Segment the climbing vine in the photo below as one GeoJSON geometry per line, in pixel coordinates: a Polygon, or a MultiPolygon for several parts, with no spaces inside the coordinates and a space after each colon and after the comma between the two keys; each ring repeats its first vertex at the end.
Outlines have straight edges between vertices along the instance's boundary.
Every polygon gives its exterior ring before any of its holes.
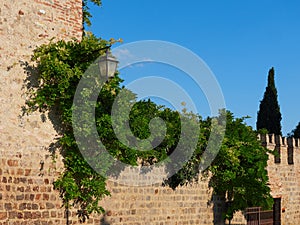
{"type": "MultiPolygon", "coordinates": [[[[72,119],[73,102],[76,89],[86,70],[93,65],[94,61],[105,52],[103,48],[112,44],[111,42],[88,35],[79,42],[75,40],[54,42],[38,47],[34,52],[32,59],[38,72],[38,85],[30,87],[28,91],[27,112],[37,111],[54,115],[58,115],[51,122],[58,124],[57,129],[60,136],[57,142],[51,145],[58,147],[64,159],[64,171],[54,183],[55,188],[59,190],[65,207],[68,208],[75,207],[79,208],[78,215],[81,221],[85,221],[89,214],[94,212],[101,213],[105,210],[99,205],[99,201],[110,194],[106,187],[106,178],[103,173],[109,172],[112,164],[108,161],[99,165],[96,161],[97,171],[84,158],[78,147],[78,140],[74,138],[72,119]],[[101,170],[101,174],[96,172],[101,170]]],[[[99,94],[95,108],[95,123],[100,140],[110,154],[117,159],[127,164],[134,165],[151,165],[166,159],[175,149],[179,140],[181,132],[180,119],[185,118],[190,124],[190,128],[187,134],[188,142],[193,138],[198,139],[192,128],[196,128],[198,116],[186,114],[183,118],[180,113],[158,105],[149,100],[137,101],[135,94],[121,86],[122,81],[117,73],[114,78],[105,83],[99,94]],[[131,132],[140,139],[146,139],[151,134],[149,124],[152,119],[159,117],[163,119],[167,130],[162,129],[158,124],[151,124],[158,137],[165,132],[165,138],[158,144],[154,143],[155,138],[144,145],[154,147],[144,151],[138,151],[119,141],[112,124],[111,115],[112,106],[121,90],[126,92],[126,99],[122,99],[124,104],[130,102],[132,106],[129,117],[131,132]]],[[[89,139],[90,128],[87,128],[83,134],[85,139],[89,139]]],[[[83,107],[88,107],[89,101],[83,102],[83,107]]],[[[121,113],[118,118],[129,116],[121,113]]],[[[127,131],[119,130],[122,135],[127,131]]],[[[95,153],[92,158],[97,156],[97,151],[95,153]]],[[[189,146],[187,142],[185,146],[189,146]]]]}
{"type": "MultiPolygon", "coordinates": [[[[197,145],[193,150],[192,157],[182,167],[178,172],[164,182],[174,189],[180,185],[184,185],[198,178],[202,154],[206,148],[211,132],[211,124],[225,122],[220,118],[226,118],[227,126],[224,139],[219,153],[208,169],[204,172],[211,174],[209,185],[213,189],[215,194],[223,195],[228,204],[224,217],[230,219],[236,211],[245,209],[250,206],[262,206],[268,209],[272,204],[266,168],[269,150],[261,146],[257,138],[257,133],[244,123],[244,118],[234,118],[233,114],[224,110],[220,112],[220,117],[203,119],[198,115],[191,113],[175,111],[155,103],[149,100],[137,101],[134,93],[122,86],[122,80],[117,73],[112,79],[105,83],[99,92],[95,109],[95,123],[99,138],[107,150],[114,158],[131,165],[150,165],[168,159],[179,143],[182,132],[182,119],[186,122],[190,129],[184,134],[186,139],[181,148],[179,156],[184,157],[189,150],[189,143],[196,141],[197,145]],[[124,104],[131,102],[132,106],[129,117],[130,129],[134,135],[140,139],[147,139],[151,133],[149,124],[152,119],[159,117],[164,119],[166,130],[162,130],[161,126],[152,124],[159,135],[165,133],[165,137],[159,144],[153,143],[147,143],[154,148],[144,151],[138,151],[121,142],[116,135],[113,127],[111,115],[113,105],[120,91],[125,91],[127,98],[122,100],[124,104]],[[201,132],[195,132],[198,128],[201,132]]],[[[98,57],[104,54],[103,48],[112,44],[113,41],[107,41],[91,35],[83,37],[80,42],[76,40],[52,42],[38,47],[34,52],[32,59],[38,72],[38,85],[29,87],[28,93],[27,112],[39,111],[57,115],[53,120],[58,125],[57,130],[60,137],[55,145],[60,151],[64,159],[64,171],[54,183],[54,187],[59,191],[65,207],[77,207],[80,220],[84,222],[92,212],[103,213],[104,209],[98,204],[102,198],[111,194],[106,188],[106,177],[96,171],[86,160],[82,155],[73,133],[72,114],[74,96],[78,85],[85,72],[95,61],[98,57]]],[[[96,164],[96,167],[105,173],[110,171],[114,163],[107,161],[107,163],[96,164]]],[[[87,129],[84,138],[88,139],[91,131],[87,129]]],[[[175,161],[169,165],[174,167],[178,166],[175,161]]],[[[114,171],[116,176],[119,171],[114,171]]],[[[122,135],[122,127],[120,131],[122,135]]]]}
{"type": "MultiPolygon", "coordinates": [[[[95,172],[83,158],[76,144],[72,129],[72,109],[73,99],[77,85],[84,72],[93,61],[103,53],[100,49],[109,44],[107,41],[90,36],[85,36],[80,43],[76,40],[68,41],[59,41],[38,47],[34,52],[32,60],[37,63],[36,70],[38,70],[38,81],[39,85],[36,87],[30,87],[28,91],[29,97],[27,103],[27,111],[29,112],[38,110],[44,113],[47,111],[51,114],[57,114],[56,123],[60,124],[57,130],[60,136],[58,142],[52,145],[58,146],[64,159],[65,170],[58,179],[54,183],[55,188],[59,190],[65,207],[68,208],[75,206],[79,207],[78,214],[81,221],[85,221],[89,214],[93,212],[102,213],[104,210],[98,203],[100,199],[110,194],[105,187],[105,178],[95,172]]],[[[116,77],[112,82],[111,89],[119,83],[120,79],[116,77]]]]}

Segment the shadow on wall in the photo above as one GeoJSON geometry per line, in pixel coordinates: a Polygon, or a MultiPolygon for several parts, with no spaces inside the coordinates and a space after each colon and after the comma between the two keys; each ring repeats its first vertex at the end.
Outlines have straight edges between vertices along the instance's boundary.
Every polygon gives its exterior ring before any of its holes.
{"type": "MultiPolygon", "coordinates": [[[[22,89],[25,90],[27,95],[30,95],[32,91],[38,89],[40,85],[38,68],[29,64],[29,62],[26,62],[20,61],[20,66],[23,67],[24,71],[27,75],[24,81],[24,85],[23,85],[22,89]]],[[[59,113],[57,108],[53,108],[52,110],[48,111],[40,111],[42,113],[41,116],[41,121],[44,122],[47,120],[47,117],[51,122],[55,130],[58,134],[62,134],[64,132],[63,131],[60,120],[58,115],[59,113]],[[46,116],[46,112],[47,112],[48,115],[46,116]]],[[[21,113],[20,117],[23,117],[28,114],[28,106],[24,105],[26,106],[22,106],[21,113]]]]}
{"type": "MultiPolygon", "coordinates": [[[[213,194],[210,201],[208,202],[208,206],[209,205],[213,204],[213,224],[216,225],[243,225],[245,224],[235,223],[229,223],[229,221],[224,219],[223,220],[223,215],[222,215],[226,210],[227,205],[225,201],[225,198],[222,196],[215,195],[213,194]]],[[[243,214],[246,220],[246,216],[243,212],[243,214]]]]}
{"type": "MultiPolygon", "coordinates": [[[[21,67],[23,67],[24,71],[27,75],[23,83],[24,83],[22,89],[26,91],[26,95],[31,95],[32,91],[38,89],[40,84],[39,77],[39,73],[38,68],[29,64],[29,62],[19,61],[21,67]]],[[[59,112],[57,108],[53,107],[53,109],[46,112],[47,111],[40,111],[41,113],[40,118],[42,122],[46,122],[48,118],[49,119],[54,129],[60,137],[63,133],[63,131],[59,117],[59,112]]],[[[48,146],[48,150],[51,155],[55,155],[57,149],[59,149],[60,145],[59,138],[55,137],[52,143],[48,146]]],[[[21,109],[20,118],[23,122],[24,117],[28,115],[28,111],[29,107],[25,104],[21,109]]]]}
{"type": "Polygon", "coordinates": [[[225,208],[225,201],[224,197],[216,195],[213,194],[211,198],[210,202],[208,202],[208,205],[213,204],[213,221],[214,225],[225,225],[225,221],[222,217],[222,213],[224,212],[225,208]]]}
{"type": "MultiPolygon", "coordinates": [[[[24,80],[24,84],[23,89],[28,91],[35,89],[39,87],[39,75],[38,71],[36,67],[32,66],[27,62],[19,62],[24,69],[24,70],[27,75],[26,79],[24,80]]],[[[213,195],[207,205],[213,204],[213,225],[225,225],[225,221],[222,217],[222,213],[224,212],[225,206],[226,208],[224,198],[216,195],[213,195]]],[[[47,117],[45,112],[42,112],[41,116],[41,120],[45,122],[48,118],[50,120],[55,130],[59,135],[63,134],[63,130],[58,116],[58,109],[53,109],[48,112],[47,117]]],[[[55,154],[55,150],[59,149],[59,142],[56,138],[50,145],[48,149],[50,153],[55,154]]],[[[167,186],[171,187],[174,191],[179,184],[178,181],[169,179],[164,185],[169,185],[167,186]]],[[[101,219],[99,225],[110,225],[107,219],[105,214],[101,219]]],[[[113,170],[114,174],[109,174],[116,176],[125,168],[119,168],[119,170],[113,170]]],[[[22,117],[26,115],[26,105],[22,109],[22,115],[19,115],[22,117]]],[[[67,224],[69,224],[68,219],[67,215],[67,224]]],[[[150,172],[146,170],[145,173],[150,172]]],[[[175,176],[171,178],[176,178],[175,176]]]]}
{"type": "Polygon", "coordinates": [[[106,220],[106,216],[103,216],[101,220],[100,221],[100,225],[110,225],[110,223],[106,220]]]}

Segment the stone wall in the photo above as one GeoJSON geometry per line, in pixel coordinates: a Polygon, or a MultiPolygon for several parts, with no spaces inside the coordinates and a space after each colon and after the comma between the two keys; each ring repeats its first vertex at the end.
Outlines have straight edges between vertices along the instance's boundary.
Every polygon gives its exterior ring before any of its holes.
{"type": "Polygon", "coordinates": [[[270,183],[271,193],[274,198],[281,198],[281,217],[282,225],[293,225],[300,224],[300,157],[300,152],[299,139],[285,138],[278,136],[270,135],[266,135],[261,137],[262,144],[267,146],[271,150],[275,150],[279,152],[278,157],[271,156],[268,162],[268,172],[270,183]]]}
{"type": "MultiPolygon", "coordinates": [[[[223,225],[222,215],[222,211],[224,204],[221,198],[217,196],[212,196],[212,190],[208,189],[208,178],[201,177],[199,182],[192,183],[179,187],[175,191],[169,187],[159,184],[155,184],[148,186],[129,186],[123,185],[118,182],[108,181],[108,188],[111,192],[111,197],[108,197],[101,202],[106,210],[106,214],[102,216],[101,221],[105,224],[112,224],[117,225],[130,224],[141,225],[145,224],[154,225],[194,224],[209,225],[223,225]]],[[[233,224],[245,224],[245,220],[242,214],[239,212],[233,224]]],[[[120,176],[124,176],[130,179],[134,179],[129,169],[125,169],[120,176]]]]}
{"type": "Polygon", "coordinates": [[[207,182],[196,183],[179,188],[174,191],[168,187],[164,187],[160,185],[145,186],[139,187],[140,186],[134,187],[126,186],[115,183],[109,182],[108,187],[111,191],[112,196],[107,198],[103,201],[103,205],[106,209],[106,213],[102,220],[107,222],[107,224],[149,224],[158,225],[162,224],[166,225],[183,224],[212,224],[213,218],[212,210],[214,205],[210,203],[211,192],[207,188],[207,182]]]}
{"type": "MultiPolygon", "coordinates": [[[[213,225],[223,224],[221,219],[222,199],[212,195],[208,187],[207,179],[200,178],[200,182],[181,187],[175,190],[159,185],[140,187],[131,187],[125,186],[112,182],[108,182],[108,187],[111,192],[112,196],[103,201],[103,205],[107,211],[103,218],[109,224],[117,224],[115,225],[127,224],[215,224],[213,225]]],[[[263,145],[269,149],[278,151],[279,155],[276,157],[270,154],[267,167],[270,181],[271,193],[274,198],[281,198],[281,225],[300,225],[300,148],[298,144],[298,140],[283,138],[279,136],[269,135],[261,135],[260,139],[263,145]],[[280,163],[277,159],[280,158],[280,163]]],[[[236,214],[231,224],[246,224],[245,213],[241,212],[236,214]]],[[[125,176],[134,179],[130,175],[130,171],[125,171],[125,176]]]]}
{"type": "MultiPolygon", "coordinates": [[[[199,182],[180,187],[175,190],[159,184],[147,186],[127,186],[111,180],[106,183],[113,196],[105,198],[101,203],[106,210],[105,215],[94,215],[87,224],[158,224],[169,225],[178,224],[223,224],[220,216],[223,205],[222,200],[216,196],[212,196],[211,190],[208,189],[208,179],[201,178],[199,182]]],[[[67,220],[64,210],[60,208],[61,204],[58,194],[52,187],[52,182],[59,173],[63,165],[59,162],[52,164],[50,155],[45,147],[39,146],[26,149],[18,148],[18,150],[1,149],[0,190],[0,224],[66,224],[67,220]]],[[[280,154],[280,162],[275,163],[275,156],[270,156],[268,163],[268,169],[273,198],[281,198],[281,225],[293,225],[300,224],[300,214],[298,206],[300,205],[300,188],[299,178],[300,174],[299,165],[300,161],[298,140],[291,139],[287,140],[277,136],[268,135],[261,137],[262,144],[267,146],[271,150],[277,149],[280,154]]],[[[240,212],[235,217],[231,224],[246,224],[244,213],[240,212]]],[[[130,170],[126,170],[120,175],[126,179],[134,179],[130,170]]],[[[69,224],[74,224],[78,222],[73,211],[69,218],[69,224]]],[[[136,179],[134,183],[139,183],[136,179]]]]}
{"type": "MultiPolygon", "coordinates": [[[[61,201],[57,192],[53,191],[52,182],[63,167],[60,160],[54,165],[47,148],[52,141],[56,134],[52,124],[48,121],[42,122],[39,114],[21,117],[22,107],[25,103],[25,95],[24,82],[26,75],[22,64],[30,59],[33,49],[42,44],[48,43],[51,38],[60,39],[69,39],[73,37],[80,40],[82,36],[82,0],[77,0],[0,0],[0,117],[0,225],[17,224],[66,224],[65,213],[61,206],[61,201]]],[[[93,219],[89,224],[95,224],[93,219]]]]}
{"type": "MultiPolygon", "coordinates": [[[[34,48],[44,43],[48,43],[51,38],[62,39],[68,39],[74,37],[80,40],[82,33],[82,21],[81,0],[11,0],[7,1],[1,0],[0,7],[0,136],[0,225],[65,224],[79,224],[74,211],[67,217],[60,198],[58,192],[54,190],[52,184],[61,171],[63,167],[60,157],[54,164],[48,150],[50,144],[56,136],[56,132],[49,120],[42,122],[39,114],[21,117],[22,107],[25,103],[24,86],[24,81],[26,77],[22,64],[29,60],[34,48]]],[[[211,191],[207,187],[207,180],[203,179],[200,182],[181,187],[174,191],[168,187],[157,185],[139,187],[122,185],[112,181],[108,181],[108,188],[113,196],[103,199],[102,204],[106,210],[105,215],[96,215],[89,219],[87,224],[123,224],[156,224],[160,225],[189,224],[221,224],[220,215],[222,207],[222,200],[215,196],[211,197],[211,191]]],[[[265,136],[261,138],[264,145],[271,149],[276,149],[280,152],[281,162],[274,163],[274,158],[270,157],[268,168],[273,197],[281,198],[282,212],[281,216],[283,225],[300,225],[300,165],[299,143],[295,140],[285,140],[279,137],[265,136]],[[291,152],[293,152],[293,160],[291,160],[291,152]],[[290,158],[290,164],[286,161],[290,158]]],[[[246,224],[243,214],[239,213],[235,218],[232,224],[246,224]]],[[[131,171],[124,171],[124,176],[131,171]]]]}

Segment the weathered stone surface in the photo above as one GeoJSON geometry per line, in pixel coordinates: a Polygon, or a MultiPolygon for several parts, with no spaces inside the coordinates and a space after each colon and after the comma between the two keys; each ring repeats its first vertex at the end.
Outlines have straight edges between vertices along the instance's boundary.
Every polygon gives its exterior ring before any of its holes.
{"type": "MultiPolygon", "coordinates": [[[[29,1],[23,0],[11,0],[7,1],[0,1],[0,105],[0,224],[66,224],[66,220],[63,216],[64,212],[58,192],[53,190],[52,183],[60,170],[55,170],[47,148],[57,134],[49,120],[42,122],[39,114],[21,117],[22,113],[22,108],[25,104],[25,86],[26,72],[24,68],[24,63],[29,62],[34,49],[44,43],[48,43],[51,38],[60,39],[70,39],[74,37],[80,40],[82,36],[82,0],[33,0],[29,1]],[[48,204],[48,208],[41,209],[39,205],[43,202],[48,204]],[[40,170],[40,160],[45,162],[44,171],[40,170]],[[57,215],[51,219],[41,217],[49,215],[57,215]],[[53,194],[55,197],[50,198],[53,194]]],[[[62,168],[62,164],[59,159],[56,167],[62,168]]]]}
{"type": "Polygon", "coordinates": [[[7,219],[7,212],[0,212],[0,220],[4,220],[7,219]]]}
{"type": "MultiPolygon", "coordinates": [[[[63,167],[60,157],[54,166],[47,148],[57,134],[49,120],[42,122],[39,114],[20,117],[26,98],[24,84],[26,74],[22,65],[29,60],[35,47],[48,42],[53,36],[57,39],[69,39],[73,37],[80,39],[82,34],[82,15],[81,8],[82,0],[11,0],[0,2],[0,130],[0,225],[15,224],[66,224],[65,210],[61,207],[62,203],[59,197],[59,193],[53,189],[52,183],[59,174],[63,167]],[[42,170],[40,161],[45,162],[42,170]]],[[[115,225],[132,224],[191,224],[210,225],[218,223],[216,214],[221,214],[221,199],[217,198],[211,199],[211,192],[208,188],[207,180],[181,187],[174,191],[170,188],[157,185],[140,187],[138,186],[130,187],[111,182],[107,183],[112,196],[105,199],[101,203],[107,211],[105,215],[91,217],[86,224],[111,224],[115,225]]],[[[260,139],[270,150],[280,147],[281,163],[274,163],[274,157],[270,157],[268,167],[272,196],[282,198],[282,225],[300,225],[300,158],[298,140],[283,141],[280,137],[267,136],[260,139]],[[292,161],[291,152],[295,153],[292,161]]],[[[243,214],[238,212],[231,224],[246,224],[243,214]]],[[[75,209],[70,214],[70,224],[78,224],[75,209]]],[[[128,179],[136,179],[126,170],[122,176],[128,179]]]]}

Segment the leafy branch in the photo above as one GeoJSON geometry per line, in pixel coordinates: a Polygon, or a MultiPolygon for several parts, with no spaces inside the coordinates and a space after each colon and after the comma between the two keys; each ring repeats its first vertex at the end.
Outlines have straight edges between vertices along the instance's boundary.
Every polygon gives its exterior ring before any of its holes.
{"type": "MultiPolygon", "coordinates": [[[[174,189],[180,185],[184,185],[197,179],[199,172],[199,167],[210,136],[212,132],[219,132],[211,129],[213,123],[217,123],[222,119],[214,118],[203,119],[198,115],[185,112],[178,112],[158,105],[151,101],[136,101],[136,95],[130,91],[121,86],[122,79],[117,75],[104,85],[101,90],[95,90],[100,92],[96,102],[95,113],[96,128],[101,141],[109,153],[116,159],[131,165],[151,165],[166,159],[171,155],[180,143],[179,158],[169,164],[168,170],[172,170],[179,165],[177,160],[184,158],[193,149],[192,156],[182,167],[178,172],[164,182],[174,189]],[[129,105],[131,109],[129,116],[130,131],[139,139],[146,140],[151,134],[151,128],[157,131],[158,137],[165,132],[165,138],[156,144],[154,140],[144,141],[144,146],[154,146],[147,151],[138,151],[121,141],[117,137],[113,126],[111,112],[119,92],[126,92],[126,98],[121,99],[120,105],[129,105]],[[149,121],[158,117],[164,120],[166,129],[164,131],[160,124],[151,124],[155,127],[150,128],[149,121]],[[183,130],[182,122],[186,123],[188,130],[183,130]],[[181,134],[186,138],[182,143],[181,134]],[[190,146],[194,142],[198,145],[190,146]]],[[[37,86],[29,86],[27,108],[28,112],[36,111],[49,112],[58,116],[51,121],[59,126],[58,132],[60,137],[54,145],[58,146],[64,159],[64,170],[54,184],[55,188],[59,190],[65,207],[77,207],[80,220],[84,222],[92,212],[103,213],[104,209],[99,204],[102,198],[111,195],[106,188],[106,177],[96,172],[83,156],[78,146],[78,142],[73,135],[74,127],[72,123],[73,101],[77,87],[85,72],[103,52],[103,48],[111,44],[115,40],[107,41],[88,34],[79,43],[77,40],[52,42],[37,48],[34,52],[32,59],[38,71],[37,86]]],[[[224,141],[221,146],[219,153],[207,171],[212,175],[209,184],[216,194],[223,195],[228,203],[227,209],[224,213],[225,218],[230,220],[235,212],[250,206],[261,206],[267,208],[271,206],[272,202],[266,169],[268,157],[268,150],[262,146],[257,139],[257,133],[244,123],[244,118],[234,118],[233,114],[227,111],[221,111],[219,118],[226,118],[227,124],[224,141]]],[[[121,126],[128,115],[121,110],[117,122],[120,126],[116,127],[127,143],[133,142],[128,135],[128,130],[121,126]]],[[[105,173],[111,170],[113,163],[106,161],[108,163],[95,163],[97,168],[105,173]]],[[[87,127],[83,134],[85,139],[89,139],[91,130],[87,127]]],[[[82,102],[83,107],[89,107],[89,102],[82,102]]],[[[95,152],[89,157],[96,158],[99,152],[95,152]]],[[[99,143],[89,143],[96,149],[99,143]]],[[[87,95],[94,92],[88,90],[87,95]]],[[[118,175],[119,171],[113,171],[118,175]]],[[[83,114],[83,121],[86,119],[83,114]]]]}

